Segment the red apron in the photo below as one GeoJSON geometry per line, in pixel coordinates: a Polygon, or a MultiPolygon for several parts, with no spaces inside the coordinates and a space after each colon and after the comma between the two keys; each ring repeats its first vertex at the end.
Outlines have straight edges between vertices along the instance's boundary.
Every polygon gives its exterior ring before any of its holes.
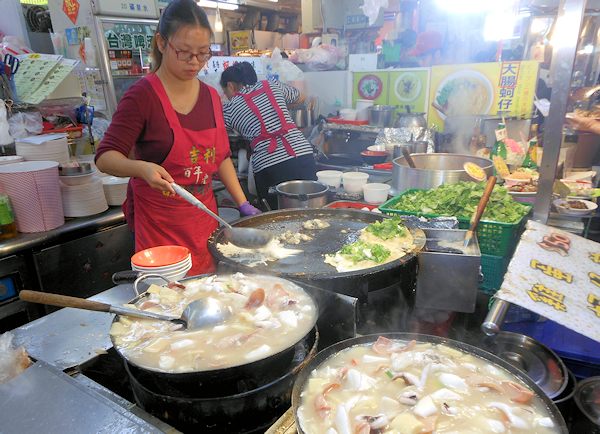
{"type": "MultiPolygon", "coordinates": [[[[152,188],[142,179],[133,179],[131,184],[133,188],[134,219],[136,251],[159,245],[181,245],[189,248],[192,255],[192,268],[188,274],[195,275],[215,271],[214,261],[207,248],[207,240],[219,225],[214,219],[176,195],[164,193],[152,188]]],[[[146,76],[160,100],[164,113],[173,132],[173,145],[168,155],[161,165],[173,177],[174,181],[188,190],[213,211],[217,212],[216,202],[212,189],[212,177],[227,154],[229,149],[228,137],[224,125],[223,114],[219,107],[219,96],[213,88],[209,87],[213,105],[216,128],[199,131],[194,131],[183,128],[160,80],[154,73],[146,76]]]]}
{"type": "Polygon", "coordinates": [[[278,104],[267,80],[263,80],[260,87],[248,93],[239,93],[244,99],[246,103],[261,123],[261,133],[250,144],[252,151],[259,142],[269,139],[270,141],[268,149],[268,153],[273,153],[277,147],[277,139],[281,138],[283,146],[288,154],[295,157],[296,155],[291,145],[285,136],[290,130],[297,128],[296,124],[287,121],[281,108],[278,104]],[[269,102],[276,111],[281,127],[277,130],[270,132],[267,131],[266,125],[258,108],[252,98],[263,94],[267,96],[269,102]]]}

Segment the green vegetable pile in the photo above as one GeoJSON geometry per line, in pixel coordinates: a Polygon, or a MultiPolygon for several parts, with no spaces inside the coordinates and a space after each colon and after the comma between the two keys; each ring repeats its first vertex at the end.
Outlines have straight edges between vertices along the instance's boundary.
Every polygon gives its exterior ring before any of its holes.
{"type": "MultiPolygon", "coordinates": [[[[485,183],[465,182],[460,182],[456,184],[448,184],[429,190],[421,190],[404,195],[392,208],[404,211],[445,216],[455,216],[469,219],[473,214],[484,191],[485,183]]],[[[516,223],[529,212],[529,207],[514,200],[505,187],[495,186],[482,218],[484,220],[507,223],[516,223]]]]}
{"type": "Polygon", "coordinates": [[[339,253],[355,263],[367,260],[371,260],[377,263],[382,263],[390,256],[391,252],[386,248],[380,245],[368,243],[360,240],[353,243],[343,246],[339,253]]]}
{"type": "Polygon", "coordinates": [[[387,240],[391,239],[395,237],[402,236],[406,233],[406,229],[402,222],[401,218],[396,216],[392,218],[380,221],[373,223],[366,227],[366,231],[370,233],[383,240],[387,240]]]}

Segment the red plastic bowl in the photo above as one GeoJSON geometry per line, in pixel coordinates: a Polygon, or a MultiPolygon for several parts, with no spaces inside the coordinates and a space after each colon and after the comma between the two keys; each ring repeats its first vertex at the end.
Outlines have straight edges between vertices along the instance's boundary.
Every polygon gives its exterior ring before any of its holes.
{"type": "Polygon", "coordinates": [[[178,263],[186,259],[190,253],[188,248],[182,246],[170,245],[168,246],[159,246],[146,249],[136,253],[131,258],[131,262],[135,265],[145,267],[159,267],[166,266],[178,263]]]}
{"type": "Polygon", "coordinates": [[[364,162],[370,165],[381,163],[385,162],[388,157],[388,153],[385,151],[376,151],[366,150],[361,152],[361,156],[364,162]]]}

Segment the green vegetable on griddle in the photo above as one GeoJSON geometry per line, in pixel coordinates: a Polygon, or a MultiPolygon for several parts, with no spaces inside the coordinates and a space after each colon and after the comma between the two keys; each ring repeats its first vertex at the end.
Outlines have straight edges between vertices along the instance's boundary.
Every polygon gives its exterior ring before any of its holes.
{"type": "Polygon", "coordinates": [[[353,243],[343,246],[339,253],[354,263],[367,260],[371,260],[377,263],[382,263],[390,256],[391,252],[386,248],[380,245],[367,243],[360,240],[353,243]]]}
{"type": "MultiPolygon", "coordinates": [[[[474,212],[485,188],[485,183],[465,182],[460,182],[456,184],[448,184],[429,190],[420,190],[403,195],[398,202],[393,205],[393,209],[426,214],[434,214],[442,216],[452,216],[470,218],[474,212]]],[[[506,188],[496,185],[481,220],[509,223],[516,223],[529,212],[529,207],[514,200],[506,188]]]]}
{"type": "Polygon", "coordinates": [[[387,240],[391,239],[395,237],[402,236],[406,233],[406,229],[399,217],[392,217],[394,218],[386,219],[373,223],[366,227],[366,231],[370,233],[383,240],[387,240]]]}

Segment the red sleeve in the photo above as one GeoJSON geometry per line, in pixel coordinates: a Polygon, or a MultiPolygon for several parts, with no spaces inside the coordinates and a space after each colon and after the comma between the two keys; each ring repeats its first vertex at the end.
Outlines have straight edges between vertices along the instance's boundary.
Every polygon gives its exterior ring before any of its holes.
{"type": "Polygon", "coordinates": [[[149,114],[150,104],[139,104],[138,102],[148,101],[149,94],[147,95],[148,88],[141,83],[144,80],[138,80],[125,94],[120,101],[109,126],[96,152],[96,160],[104,153],[110,150],[114,150],[119,152],[128,157],[130,152],[142,134],[149,114]]]}

